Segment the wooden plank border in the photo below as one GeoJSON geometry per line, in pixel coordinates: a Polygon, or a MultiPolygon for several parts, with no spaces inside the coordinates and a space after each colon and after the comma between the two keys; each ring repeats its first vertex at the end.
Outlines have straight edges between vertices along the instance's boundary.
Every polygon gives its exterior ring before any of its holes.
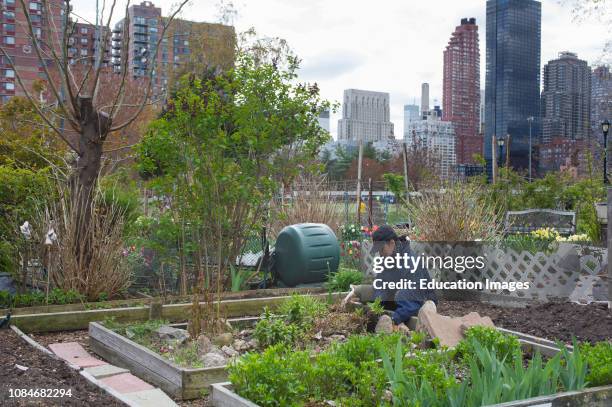
{"type": "MultiPolygon", "coordinates": [[[[24,332],[48,332],[87,329],[90,322],[97,321],[102,321],[108,318],[114,318],[120,322],[145,321],[149,316],[149,306],[81,311],[48,313],[21,315],[11,316],[11,323],[17,326],[24,332]]],[[[221,314],[227,317],[250,316],[260,315],[265,307],[275,308],[289,296],[271,297],[224,300],[220,301],[221,314]]],[[[162,317],[171,322],[183,322],[189,317],[192,304],[187,303],[183,304],[170,304],[162,306],[162,317]]],[[[318,298],[324,301],[329,298],[329,294],[312,294],[313,297],[318,298]]],[[[347,293],[336,293],[331,295],[332,301],[336,301],[347,293]]],[[[207,305],[203,301],[200,306],[207,305]]]]}

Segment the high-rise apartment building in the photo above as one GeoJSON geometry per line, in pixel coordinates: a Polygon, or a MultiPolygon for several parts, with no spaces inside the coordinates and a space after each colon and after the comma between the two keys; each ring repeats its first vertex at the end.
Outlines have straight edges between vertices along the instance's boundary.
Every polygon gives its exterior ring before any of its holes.
{"type": "Polygon", "coordinates": [[[534,0],[487,0],[486,29],[486,67],[485,100],[486,106],[484,152],[489,172],[491,168],[492,147],[492,136],[503,137],[509,134],[511,138],[510,151],[510,165],[515,168],[527,169],[529,160],[529,117],[533,117],[533,140],[537,140],[540,126],[540,69],[541,47],[541,3],[534,0]]]}
{"type": "Polygon", "coordinates": [[[541,98],[542,130],[542,143],[550,143],[554,137],[576,140],[586,139],[590,132],[591,70],[586,61],[578,59],[576,53],[566,52],[560,52],[559,58],[548,62],[543,68],[543,89],[541,98]]]}
{"type": "Polygon", "coordinates": [[[329,109],[325,109],[325,110],[321,112],[318,118],[319,126],[328,132],[330,132],[330,111],[329,109]]]}
{"type": "MultiPolygon", "coordinates": [[[[45,73],[34,49],[24,10],[19,2],[15,0],[2,0],[0,10],[0,22],[2,46],[6,51],[12,61],[27,89],[31,90],[34,83],[38,80],[47,80],[45,73]]],[[[59,43],[55,37],[56,33],[50,33],[47,27],[52,24],[61,29],[62,25],[62,18],[63,0],[48,0],[47,2],[37,1],[30,1],[26,3],[31,17],[31,21],[34,34],[41,43],[52,45],[57,50],[59,43]]],[[[0,58],[0,103],[6,102],[12,96],[24,94],[16,79],[15,69],[11,66],[7,57],[3,54],[0,58]]],[[[45,61],[46,66],[51,66],[51,58],[45,61]]]]}
{"type": "Polygon", "coordinates": [[[454,174],[457,165],[455,148],[456,144],[453,122],[443,121],[435,114],[429,114],[425,119],[412,121],[407,124],[407,131],[404,136],[404,141],[409,148],[425,149],[435,160],[438,172],[443,179],[450,179],[454,174]]]}
{"type": "Polygon", "coordinates": [[[591,83],[591,129],[594,140],[600,140],[603,142],[602,136],[601,123],[605,120],[612,121],[612,73],[609,66],[599,66],[592,70],[591,83]]]}
{"type": "Polygon", "coordinates": [[[233,63],[233,55],[235,40],[234,28],[230,26],[200,22],[195,22],[177,19],[173,20],[160,44],[161,48],[156,53],[155,49],[167,19],[162,16],[161,8],[157,7],[150,1],[145,1],[139,4],[131,5],[128,10],[128,26],[126,27],[125,20],[118,21],[113,29],[112,46],[112,62],[115,72],[120,72],[123,66],[127,65],[130,75],[135,78],[147,76],[150,68],[155,67],[152,77],[154,93],[166,90],[176,73],[181,71],[181,67],[190,63],[199,63],[204,67],[207,61],[210,65],[229,65],[233,63]],[[127,62],[122,61],[124,41],[129,38],[127,62]]]}
{"type": "Polygon", "coordinates": [[[389,93],[352,89],[346,89],[344,93],[342,112],[342,118],[338,123],[338,141],[358,142],[360,139],[364,142],[373,142],[383,140],[394,137],[393,125],[390,121],[389,93]]]}
{"type": "Polygon", "coordinates": [[[460,25],[456,27],[443,54],[444,65],[443,70],[443,120],[452,122],[455,130],[457,162],[461,164],[474,163],[473,157],[476,153],[482,155],[482,139],[479,132],[480,82],[480,60],[478,30],[475,18],[463,18],[460,25]]]}
{"type": "Polygon", "coordinates": [[[424,117],[430,109],[429,106],[429,84],[427,83],[422,83],[421,88],[421,115],[423,115],[422,119],[426,118],[424,117]]]}

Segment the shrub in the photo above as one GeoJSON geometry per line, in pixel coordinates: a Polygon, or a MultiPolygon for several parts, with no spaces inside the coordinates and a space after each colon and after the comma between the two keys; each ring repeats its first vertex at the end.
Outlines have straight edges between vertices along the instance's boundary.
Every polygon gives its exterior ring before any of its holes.
{"type": "Polygon", "coordinates": [[[327,309],[326,304],[316,298],[306,295],[301,295],[295,294],[283,301],[278,308],[278,312],[285,317],[285,320],[290,323],[294,323],[306,327],[311,325],[316,318],[324,315],[327,309]]]}
{"type": "Polygon", "coordinates": [[[363,279],[363,273],[357,270],[353,269],[345,268],[340,268],[337,272],[330,275],[327,284],[328,289],[333,292],[342,292],[350,290],[350,285],[357,285],[362,283],[363,279]]]}
{"type": "Polygon", "coordinates": [[[598,386],[612,384],[612,342],[599,342],[598,344],[592,345],[588,343],[581,344],[579,348],[587,362],[588,366],[588,373],[586,379],[590,386],[598,386]]]}
{"type": "Polygon", "coordinates": [[[258,341],[260,347],[264,348],[279,344],[294,344],[301,338],[304,336],[304,330],[298,325],[294,323],[288,323],[282,318],[273,314],[266,310],[259,321],[256,324],[253,335],[258,341]]]}
{"type": "Polygon", "coordinates": [[[310,358],[308,352],[290,350],[282,345],[270,346],[261,354],[253,353],[247,354],[237,361],[228,366],[228,376],[236,393],[263,407],[270,406],[282,406],[295,405],[306,400],[312,377],[312,370],[310,358]]]}
{"type": "Polygon", "coordinates": [[[474,326],[465,331],[465,337],[455,348],[456,354],[468,364],[471,357],[475,353],[474,343],[477,342],[487,349],[495,351],[496,355],[511,362],[521,358],[521,352],[520,343],[517,337],[504,334],[494,328],[479,326],[474,326]]]}
{"type": "Polygon", "coordinates": [[[476,185],[465,184],[447,188],[442,192],[423,192],[422,197],[411,200],[408,206],[409,217],[415,225],[414,230],[417,240],[432,241],[473,241],[477,239],[485,241],[494,241],[499,238],[503,225],[501,212],[498,212],[496,206],[486,201],[486,193],[476,185]]]}
{"type": "Polygon", "coordinates": [[[8,291],[0,291],[0,307],[7,308],[13,308],[46,305],[59,305],[76,303],[84,301],[86,299],[75,290],[69,290],[65,291],[58,288],[55,288],[49,292],[48,303],[45,292],[39,291],[32,291],[27,293],[11,295],[8,291]]]}

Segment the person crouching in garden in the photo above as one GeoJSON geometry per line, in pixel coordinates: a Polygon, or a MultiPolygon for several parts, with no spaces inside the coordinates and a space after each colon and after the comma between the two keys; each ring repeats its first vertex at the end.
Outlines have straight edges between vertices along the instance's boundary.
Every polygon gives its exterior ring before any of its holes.
{"type": "MultiPolygon", "coordinates": [[[[419,288],[420,280],[424,279],[428,281],[431,279],[426,269],[422,266],[413,271],[398,267],[394,260],[392,267],[385,267],[385,262],[382,260],[383,270],[374,277],[386,282],[414,281],[414,289],[375,289],[375,298],[379,298],[386,309],[393,310],[391,318],[395,325],[407,323],[412,316],[416,316],[424,303],[429,300],[436,301],[435,291],[419,288]]],[[[407,237],[399,237],[390,225],[383,225],[372,233],[374,255],[395,258],[398,254],[403,258],[405,254],[409,257],[413,255],[410,246],[410,242],[407,237]]]]}

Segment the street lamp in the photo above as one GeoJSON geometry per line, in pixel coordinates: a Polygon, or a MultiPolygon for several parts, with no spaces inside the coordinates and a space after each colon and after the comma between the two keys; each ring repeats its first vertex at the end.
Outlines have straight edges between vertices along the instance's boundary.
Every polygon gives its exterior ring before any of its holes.
{"type": "Polygon", "coordinates": [[[534,116],[530,116],[526,118],[529,124],[529,154],[528,158],[529,172],[529,182],[533,181],[532,180],[532,123],[534,119],[534,116]]]}
{"type": "Polygon", "coordinates": [[[501,138],[498,138],[497,142],[499,149],[498,167],[501,167],[502,158],[502,154],[503,148],[505,142],[504,138],[500,137],[501,138]]]}
{"type": "Polygon", "coordinates": [[[606,119],[601,125],[604,137],[604,162],[603,166],[604,176],[604,184],[609,184],[609,182],[607,172],[607,157],[608,149],[607,138],[610,126],[610,122],[606,119]]]}

